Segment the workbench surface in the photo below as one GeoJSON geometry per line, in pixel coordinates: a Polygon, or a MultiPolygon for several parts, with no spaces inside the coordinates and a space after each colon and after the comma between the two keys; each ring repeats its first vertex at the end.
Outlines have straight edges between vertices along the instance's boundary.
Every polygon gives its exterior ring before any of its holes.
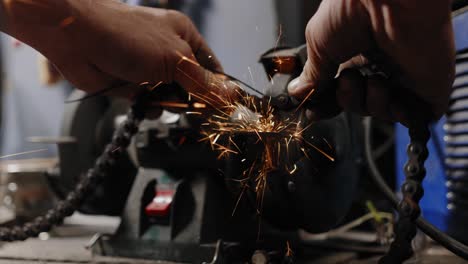
{"type": "MultiPolygon", "coordinates": [[[[153,261],[148,261],[132,259],[113,258],[97,256],[93,256],[91,252],[87,247],[95,234],[98,233],[105,234],[114,232],[119,223],[119,219],[117,218],[79,216],[74,216],[66,221],[66,225],[55,229],[48,236],[43,234],[42,239],[31,239],[24,242],[4,243],[0,243],[0,264],[79,264],[83,263],[98,264],[169,264],[171,262],[153,261]]],[[[468,264],[468,261],[465,261],[455,256],[446,250],[436,246],[432,246],[417,257],[407,262],[407,264],[468,264]]],[[[307,262],[309,264],[329,264],[333,263],[350,264],[365,264],[378,263],[376,258],[365,260],[356,260],[356,254],[349,252],[341,252],[307,262]]]]}

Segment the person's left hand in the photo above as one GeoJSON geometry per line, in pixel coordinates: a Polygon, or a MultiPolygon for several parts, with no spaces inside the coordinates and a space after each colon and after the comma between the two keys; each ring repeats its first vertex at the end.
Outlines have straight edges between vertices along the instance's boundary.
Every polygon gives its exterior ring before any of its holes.
{"type": "MultiPolygon", "coordinates": [[[[79,88],[92,93],[104,88],[129,84],[135,86],[143,82],[156,83],[177,83],[189,92],[201,95],[207,101],[216,103],[216,96],[230,95],[229,89],[222,79],[211,72],[223,71],[220,64],[190,19],[181,13],[169,10],[130,6],[115,0],[90,1],[86,0],[40,0],[34,1],[10,0],[6,6],[8,15],[6,32],[37,49],[56,65],[65,78],[79,88]]],[[[131,96],[136,89],[123,90],[126,96],[131,96]]]]}

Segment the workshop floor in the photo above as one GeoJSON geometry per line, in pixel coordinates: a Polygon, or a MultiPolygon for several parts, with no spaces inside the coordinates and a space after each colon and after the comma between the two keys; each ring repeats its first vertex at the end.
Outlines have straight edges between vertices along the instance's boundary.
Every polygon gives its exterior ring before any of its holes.
{"type": "Polygon", "coordinates": [[[108,258],[93,256],[87,247],[95,233],[113,233],[119,224],[119,219],[111,217],[92,217],[77,214],[66,220],[65,225],[57,228],[49,234],[43,234],[40,239],[31,239],[24,242],[6,243],[0,243],[0,264],[65,264],[86,263],[113,264],[117,263],[122,264],[139,264],[168,263],[157,261],[143,261],[131,259],[126,259],[108,258]]]}
{"type": "MultiPolygon", "coordinates": [[[[132,259],[112,258],[106,258],[97,256],[93,256],[87,247],[95,233],[113,233],[119,223],[118,218],[100,217],[93,217],[78,215],[75,216],[66,221],[66,225],[55,229],[48,238],[46,234],[40,239],[31,239],[24,242],[6,243],[0,243],[0,264],[76,264],[80,263],[101,264],[168,264],[171,262],[151,261],[145,261],[132,259]]],[[[446,250],[436,246],[432,246],[413,259],[407,262],[407,264],[468,264],[468,261],[465,261],[455,256],[446,250]]],[[[377,263],[377,258],[373,258],[366,260],[356,260],[356,254],[349,252],[342,252],[318,259],[306,262],[308,264],[366,264],[377,263]]]]}

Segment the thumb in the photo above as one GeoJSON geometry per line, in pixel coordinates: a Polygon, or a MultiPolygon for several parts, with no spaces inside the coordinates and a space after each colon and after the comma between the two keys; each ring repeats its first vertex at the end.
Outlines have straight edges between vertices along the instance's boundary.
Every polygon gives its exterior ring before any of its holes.
{"type": "Polygon", "coordinates": [[[184,88],[188,92],[197,100],[207,104],[215,108],[222,108],[227,106],[238,99],[236,98],[241,95],[236,84],[225,77],[221,74],[214,73],[200,65],[193,54],[191,58],[186,57],[182,57],[176,67],[176,73],[175,71],[174,81],[184,88]]]}
{"type": "Polygon", "coordinates": [[[292,80],[288,85],[288,90],[289,94],[295,97],[302,99],[310,98],[316,91],[318,89],[324,89],[331,84],[330,80],[332,80],[336,72],[337,68],[333,63],[329,63],[331,69],[327,72],[323,69],[321,69],[319,65],[323,65],[325,64],[312,63],[312,60],[309,58],[306,63],[300,76],[292,80]]]}

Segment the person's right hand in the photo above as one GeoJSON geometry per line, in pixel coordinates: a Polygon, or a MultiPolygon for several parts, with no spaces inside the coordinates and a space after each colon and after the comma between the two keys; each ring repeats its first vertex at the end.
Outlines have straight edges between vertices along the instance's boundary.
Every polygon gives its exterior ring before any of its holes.
{"type": "Polygon", "coordinates": [[[307,26],[306,33],[308,48],[308,60],[300,77],[291,83],[289,90],[290,94],[302,98],[307,97],[311,91],[329,83],[341,71],[337,87],[321,87],[328,89],[336,89],[337,102],[343,109],[374,116],[387,120],[408,123],[408,112],[426,111],[432,113],[432,118],[437,119],[447,110],[454,74],[454,45],[451,20],[451,1],[447,0],[324,0],[307,26]],[[380,61],[390,72],[393,83],[376,76],[363,80],[356,71],[343,69],[357,67],[373,59],[368,54],[378,55],[380,61]],[[410,94],[414,94],[428,104],[430,109],[420,109],[402,100],[410,94]]]}
{"type": "MultiPolygon", "coordinates": [[[[175,82],[190,92],[201,94],[213,99],[212,93],[222,95],[226,88],[221,79],[210,71],[223,71],[220,64],[189,18],[179,12],[160,9],[130,6],[115,0],[101,0],[97,1],[81,0],[10,0],[3,3],[7,15],[5,32],[34,47],[54,63],[67,80],[74,84],[77,88],[90,92],[95,92],[107,87],[117,86],[126,83],[136,85],[145,82],[157,84],[161,82],[169,84],[175,82]]],[[[127,89],[124,94],[131,96],[135,89],[127,89]]]]}

